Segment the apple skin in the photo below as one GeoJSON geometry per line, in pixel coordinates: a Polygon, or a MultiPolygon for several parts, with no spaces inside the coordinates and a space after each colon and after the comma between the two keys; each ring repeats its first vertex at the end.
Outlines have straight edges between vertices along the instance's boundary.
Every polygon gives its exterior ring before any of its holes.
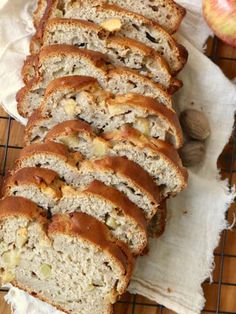
{"type": "Polygon", "coordinates": [[[234,47],[236,47],[236,0],[203,0],[203,14],[210,28],[212,29],[216,36],[220,38],[221,40],[234,47]]]}

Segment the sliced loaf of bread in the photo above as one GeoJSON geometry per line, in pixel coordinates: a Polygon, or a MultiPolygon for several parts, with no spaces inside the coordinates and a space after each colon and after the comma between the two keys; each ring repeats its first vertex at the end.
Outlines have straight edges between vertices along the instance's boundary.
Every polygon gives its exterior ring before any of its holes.
{"type": "Polygon", "coordinates": [[[34,296],[55,306],[66,313],[101,314],[108,314],[112,312],[112,305],[126,289],[131,276],[133,265],[133,259],[126,245],[113,238],[108,228],[91,216],[82,213],[60,214],[53,216],[51,222],[47,221],[45,212],[29,200],[18,197],[9,197],[0,201],[0,240],[1,244],[0,251],[1,284],[10,283],[30,293],[34,296]],[[70,284],[65,285],[65,281],[70,284]]]}
{"type": "Polygon", "coordinates": [[[62,213],[83,212],[94,217],[106,225],[111,231],[114,236],[128,245],[134,255],[141,254],[147,244],[146,221],[143,211],[130,201],[124,194],[113,188],[105,185],[101,182],[95,181],[83,190],[75,189],[61,181],[54,172],[43,168],[24,168],[17,171],[11,175],[5,184],[4,189],[4,196],[19,196],[27,198],[45,209],[49,209],[51,214],[62,213]]]}
{"type": "MultiPolygon", "coordinates": [[[[178,4],[172,0],[140,0],[137,4],[137,0],[89,0],[95,3],[99,4],[102,2],[104,3],[115,4],[119,6],[142,15],[156,22],[167,31],[170,33],[173,33],[177,31],[182,20],[186,13],[186,10],[178,4]]],[[[39,0],[37,8],[34,13],[34,25],[38,28],[40,21],[44,14],[47,6],[47,0],[39,0]]],[[[63,12],[60,11],[56,13],[58,16],[62,16],[63,12]]]]}
{"type": "Polygon", "coordinates": [[[62,179],[67,183],[75,186],[79,186],[79,179],[78,164],[82,161],[83,157],[79,152],[71,153],[66,146],[60,143],[50,142],[48,141],[47,143],[39,144],[33,144],[24,148],[21,152],[19,158],[16,162],[16,170],[27,167],[33,167],[46,168],[54,171],[58,173],[61,179],[62,179]]]}
{"type": "Polygon", "coordinates": [[[113,4],[102,4],[89,0],[87,1],[81,1],[65,3],[66,2],[59,3],[59,1],[54,1],[48,9],[47,13],[44,17],[44,21],[38,31],[37,38],[42,37],[45,27],[46,21],[52,18],[58,17],[67,18],[88,20],[100,25],[109,31],[117,31],[121,35],[125,37],[137,40],[155,49],[161,56],[162,54],[169,66],[171,73],[174,75],[182,69],[187,60],[188,54],[185,48],[177,43],[172,36],[162,28],[161,28],[159,24],[141,15],[125,9],[113,4]]]}

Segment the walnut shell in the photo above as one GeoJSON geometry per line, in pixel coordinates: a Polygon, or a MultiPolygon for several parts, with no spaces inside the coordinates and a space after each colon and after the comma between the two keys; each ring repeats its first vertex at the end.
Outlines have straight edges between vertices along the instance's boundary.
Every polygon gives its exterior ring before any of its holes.
{"type": "Polygon", "coordinates": [[[204,140],[208,138],[210,134],[210,126],[208,121],[205,115],[201,112],[197,110],[191,109],[187,109],[181,113],[180,118],[181,125],[186,134],[190,137],[194,139],[200,140],[204,140]]]}
{"type": "Polygon", "coordinates": [[[184,166],[188,167],[196,165],[202,162],[204,159],[205,154],[206,150],[205,144],[204,142],[196,141],[188,141],[179,151],[179,153],[182,160],[184,166]]]}

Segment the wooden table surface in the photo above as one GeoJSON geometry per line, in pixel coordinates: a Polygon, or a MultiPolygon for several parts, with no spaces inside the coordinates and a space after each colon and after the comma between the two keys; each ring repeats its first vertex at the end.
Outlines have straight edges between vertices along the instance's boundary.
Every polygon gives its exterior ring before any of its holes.
{"type": "MultiPolygon", "coordinates": [[[[215,251],[215,270],[213,274],[213,284],[207,282],[203,285],[206,298],[206,304],[204,312],[209,313],[215,312],[222,313],[236,313],[236,246],[235,229],[225,231],[222,236],[219,246],[215,251]]],[[[3,169],[4,155],[6,151],[4,146],[8,140],[9,147],[7,151],[6,169],[11,169],[20,151],[17,147],[22,146],[23,128],[20,124],[15,121],[8,121],[7,114],[0,110],[0,151],[1,169],[3,169]],[[9,128],[10,134],[9,139],[7,136],[9,128]]],[[[121,303],[115,304],[115,314],[145,314],[170,313],[172,312],[159,306],[143,297],[126,294],[123,298],[121,303]]],[[[222,69],[227,76],[232,79],[236,76],[236,59],[236,50],[218,41],[216,46],[209,40],[207,55],[210,55],[214,49],[215,56],[214,60],[222,69]]],[[[234,139],[236,143],[236,134],[226,146],[223,154],[219,159],[219,167],[222,168],[221,174],[223,178],[230,178],[232,184],[236,184],[236,158],[232,157],[233,143],[234,139]],[[231,168],[234,170],[232,175],[229,174],[231,168]]],[[[3,297],[6,292],[0,291],[0,314],[7,314],[11,311],[4,301],[3,297]]],[[[234,203],[229,210],[228,219],[231,224],[233,217],[236,207],[234,203]]]]}

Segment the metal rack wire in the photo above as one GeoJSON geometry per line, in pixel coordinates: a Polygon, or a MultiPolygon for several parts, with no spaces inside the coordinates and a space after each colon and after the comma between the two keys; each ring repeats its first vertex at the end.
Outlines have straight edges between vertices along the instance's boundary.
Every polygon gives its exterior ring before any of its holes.
{"type": "MultiPolygon", "coordinates": [[[[227,241],[227,236],[226,238],[227,231],[223,231],[222,235],[220,251],[215,253],[215,257],[220,259],[219,268],[219,277],[217,281],[213,281],[212,285],[217,285],[217,300],[216,305],[214,309],[205,309],[204,313],[230,314],[234,313],[236,314],[236,305],[234,311],[229,312],[221,310],[221,300],[222,288],[225,286],[231,286],[236,287],[236,282],[224,282],[223,277],[224,268],[224,264],[225,258],[234,258],[236,263],[236,255],[232,254],[225,254],[225,248],[227,241]]],[[[118,302],[119,310],[122,306],[125,308],[118,313],[133,314],[167,313],[167,310],[162,306],[153,302],[138,296],[125,295],[123,299],[118,302]],[[142,307],[141,311],[138,309],[142,307]]],[[[2,144],[0,144],[0,149],[4,150],[2,161],[1,175],[5,177],[7,170],[7,162],[9,155],[10,149],[19,150],[23,148],[19,145],[10,145],[10,133],[12,125],[14,119],[8,116],[0,116],[0,123],[7,122],[6,131],[5,142],[2,144]]],[[[229,161],[227,165],[223,170],[229,179],[229,189],[232,189],[233,183],[233,177],[236,172],[236,128],[235,128],[232,135],[231,140],[231,147],[229,161]]],[[[231,65],[236,67],[236,59],[230,58],[222,57],[218,55],[218,50],[219,40],[215,37],[213,41],[212,51],[209,57],[212,61],[217,63],[220,60],[227,60],[234,63],[231,65]]],[[[206,284],[209,284],[209,281],[206,281],[206,284]]]]}

